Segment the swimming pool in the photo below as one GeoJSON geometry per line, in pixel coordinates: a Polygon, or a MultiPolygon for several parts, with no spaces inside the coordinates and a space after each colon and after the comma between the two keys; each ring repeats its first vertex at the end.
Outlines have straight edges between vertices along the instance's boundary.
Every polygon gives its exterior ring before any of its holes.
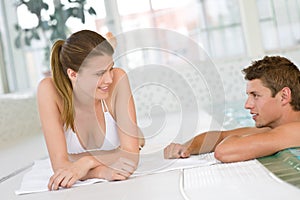
{"type": "Polygon", "coordinates": [[[245,109],[244,107],[244,103],[243,101],[240,101],[236,102],[231,102],[226,104],[225,106],[224,113],[225,117],[224,119],[223,128],[227,130],[233,129],[241,127],[250,127],[255,126],[255,124],[250,113],[250,111],[245,109]]]}

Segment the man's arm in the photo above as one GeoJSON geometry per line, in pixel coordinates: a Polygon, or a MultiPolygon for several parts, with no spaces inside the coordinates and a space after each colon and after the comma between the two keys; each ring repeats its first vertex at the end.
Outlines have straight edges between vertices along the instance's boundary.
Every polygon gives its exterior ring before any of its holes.
{"type": "Polygon", "coordinates": [[[177,144],[173,143],[167,146],[164,150],[164,157],[167,158],[185,158],[190,156],[191,155],[206,153],[210,152],[215,151],[217,145],[221,143],[221,141],[230,136],[236,135],[237,136],[265,132],[270,129],[266,128],[262,128],[244,127],[245,128],[240,128],[227,131],[211,131],[200,134],[183,144],[177,144]]]}
{"type": "Polygon", "coordinates": [[[193,154],[197,154],[209,152],[213,151],[217,143],[218,144],[221,140],[222,136],[221,131],[212,131],[208,132],[202,133],[192,139],[183,144],[173,143],[169,144],[164,150],[164,158],[168,159],[179,158],[186,158],[193,154]]]}
{"type": "Polygon", "coordinates": [[[259,132],[255,134],[237,135],[231,135],[227,137],[216,147],[215,152],[215,157],[219,160],[223,162],[232,162],[243,161],[257,158],[273,154],[281,150],[292,147],[300,146],[300,123],[298,122],[286,124],[273,129],[266,130],[266,132],[259,132]]]}

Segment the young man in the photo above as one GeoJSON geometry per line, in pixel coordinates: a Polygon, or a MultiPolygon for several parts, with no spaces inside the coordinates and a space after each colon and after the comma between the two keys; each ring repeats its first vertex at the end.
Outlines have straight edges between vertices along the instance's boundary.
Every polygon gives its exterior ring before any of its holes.
{"type": "Polygon", "coordinates": [[[251,66],[243,70],[247,84],[246,92],[248,97],[244,108],[249,109],[256,126],[252,128],[248,127],[225,131],[211,131],[200,134],[184,144],[177,144],[173,143],[167,146],[164,150],[164,154],[165,158],[186,158],[193,154],[200,154],[214,151],[217,159],[223,162],[230,162],[243,161],[273,154],[286,148],[300,146],[300,73],[298,68],[289,60],[283,57],[278,56],[265,57],[261,60],[253,62],[251,66]]]}

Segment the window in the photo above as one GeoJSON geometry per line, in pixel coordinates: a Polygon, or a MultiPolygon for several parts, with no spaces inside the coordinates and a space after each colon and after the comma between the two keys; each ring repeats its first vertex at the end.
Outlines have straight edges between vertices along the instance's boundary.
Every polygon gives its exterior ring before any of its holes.
{"type": "Polygon", "coordinates": [[[259,11],[259,16],[262,33],[264,49],[268,51],[273,50],[290,48],[300,44],[300,12],[299,14],[300,7],[300,0],[257,0],[257,4],[259,11]]]}
{"type": "MultiPolygon", "coordinates": [[[[246,54],[245,45],[240,17],[239,5],[237,0],[206,0],[198,1],[194,0],[178,1],[162,0],[126,1],[118,0],[118,8],[121,20],[122,31],[126,31],[136,29],[154,27],[172,30],[191,38],[202,45],[209,55],[214,58],[237,57],[243,56],[246,54]],[[136,6],[127,6],[129,5],[138,5],[136,6]]],[[[129,66],[135,61],[138,66],[143,63],[142,59],[150,57],[138,51],[127,56],[129,66]]]]}
{"type": "Polygon", "coordinates": [[[200,5],[200,20],[201,18],[200,29],[198,35],[204,45],[207,49],[210,55],[214,58],[220,58],[241,56],[245,56],[245,46],[242,28],[241,24],[241,20],[238,1],[234,0],[204,0],[200,5]]]}
{"type": "Polygon", "coordinates": [[[3,92],[8,92],[8,85],[7,85],[8,83],[6,79],[6,74],[4,58],[3,49],[2,38],[0,33],[0,83],[3,83],[1,84],[0,84],[1,88],[0,86],[0,94],[5,93],[3,92]]]}
{"type": "MultiPolygon", "coordinates": [[[[49,42],[49,38],[44,34],[41,34],[41,40],[32,40],[31,45],[27,46],[23,45],[22,49],[25,60],[22,64],[26,69],[27,75],[23,74],[23,76],[29,77],[28,82],[27,88],[35,88],[40,80],[48,73],[50,67],[49,64],[49,60],[45,56],[45,52],[44,50],[46,42],[49,42]]],[[[105,18],[106,14],[104,4],[104,0],[99,0],[96,2],[92,0],[87,0],[86,7],[88,8],[92,6],[95,10],[98,16],[85,15],[86,19],[86,23],[82,24],[80,20],[76,18],[69,18],[66,24],[70,31],[71,32],[75,32],[79,30],[84,29],[96,30],[96,25],[95,18],[101,19],[105,18]]],[[[30,13],[25,5],[22,5],[16,8],[17,14],[18,23],[21,27],[23,29],[35,27],[37,26],[38,22],[36,15],[30,13]]],[[[46,20],[54,13],[54,7],[53,0],[44,0],[49,6],[49,10],[42,10],[41,14],[43,19],[46,20]]],[[[62,3],[66,4],[69,2],[66,0],[61,0],[62,3]]],[[[11,48],[13,49],[16,47],[12,44],[11,48]]],[[[5,19],[10,21],[10,18],[5,19]]],[[[16,22],[13,22],[14,25],[16,22]]],[[[11,28],[14,29],[14,27],[11,28]]],[[[14,40],[14,38],[11,39],[14,40]]]]}
{"type": "MultiPolygon", "coordinates": [[[[109,31],[118,34],[135,29],[148,28],[160,28],[174,31],[192,39],[203,47],[212,59],[228,59],[246,57],[254,57],[267,52],[293,48],[300,45],[300,0],[207,0],[186,0],[182,1],[166,0],[87,0],[87,7],[92,6],[96,11],[97,17],[86,15],[86,23],[82,24],[78,19],[69,19],[66,24],[72,33],[81,29],[91,29],[103,34],[109,31]],[[254,12],[248,11],[249,5],[254,12]],[[254,35],[252,30],[256,30],[254,35]]],[[[15,33],[14,25],[17,21],[17,15],[23,28],[35,26],[37,19],[21,7],[17,10],[12,0],[1,0],[0,5],[0,58],[4,58],[0,63],[0,93],[18,91],[30,88],[35,88],[40,79],[44,77],[43,72],[50,67],[43,60],[44,41],[34,41],[31,46],[20,49],[16,49],[14,45],[15,33]],[[18,13],[14,16],[7,13],[18,13]]],[[[143,51],[133,51],[120,60],[128,67],[133,67],[153,62],[166,63],[170,57],[166,54],[144,49],[143,51]]],[[[53,12],[53,0],[43,0],[50,5],[48,12],[53,12]]],[[[48,14],[43,11],[42,15],[47,18],[48,14]]],[[[59,0],[66,4],[69,0],[59,0]]],[[[170,38],[165,40],[170,43],[170,38]]]]}
{"type": "Polygon", "coordinates": [[[102,25],[96,24],[100,21],[104,21],[106,17],[106,12],[105,7],[104,0],[96,0],[98,1],[92,0],[87,0],[86,8],[87,7],[93,7],[96,12],[96,16],[86,15],[85,14],[86,19],[85,24],[82,24],[79,19],[71,18],[68,20],[66,25],[70,28],[71,32],[75,32],[84,29],[88,29],[92,30],[97,31],[100,33],[104,34],[107,32],[107,28],[105,23],[101,24],[102,25]]]}

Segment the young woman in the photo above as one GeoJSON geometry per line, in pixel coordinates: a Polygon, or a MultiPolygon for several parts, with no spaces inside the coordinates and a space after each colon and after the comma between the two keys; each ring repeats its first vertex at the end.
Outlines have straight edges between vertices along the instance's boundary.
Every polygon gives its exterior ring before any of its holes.
{"type": "Polygon", "coordinates": [[[56,41],[52,48],[51,57],[51,63],[52,77],[45,78],[39,83],[37,96],[40,118],[54,174],[50,179],[48,186],[50,190],[56,190],[60,187],[70,187],[78,180],[84,180],[90,178],[101,178],[109,180],[125,180],[136,170],[139,156],[139,147],[144,142],[139,137],[139,130],[137,126],[134,102],[126,73],[122,69],[114,68],[113,56],[114,50],[110,43],[103,37],[94,31],[82,30],[71,35],[68,39],[56,41]]]}

